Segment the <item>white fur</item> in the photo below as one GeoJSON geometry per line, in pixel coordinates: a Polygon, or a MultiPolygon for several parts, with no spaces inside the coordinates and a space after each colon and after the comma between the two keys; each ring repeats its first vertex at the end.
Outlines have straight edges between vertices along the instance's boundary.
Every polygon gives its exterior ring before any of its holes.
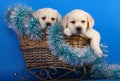
{"type": "Polygon", "coordinates": [[[79,27],[82,29],[81,32],[81,34],[83,34],[87,36],[87,37],[91,39],[90,43],[91,47],[94,51],[94,53],[98,55],[100,57],[104,56],[103,55],[103,53],[101,49],[100,48],[100,40],[101,38],[99,32],[93,29],[94,24],[94,20],[91,16],[91,15],[84,11],[82,10],[76,9],[72,11],[65,16],[62,22],[64,29],[64,33],[68,36],[70,36],[74,34],[79,34],[76,28],[79,27]],[[70,22],[75,21],[75,23],[74,24],[70,22]],[[85,21],[83,24],[82,21],[85,21]]]}
{"type": "Polygon", "coordinates": [[[51,27],[52,26],[61,21],[61,17],[60,13],[56,10],[51,8],[42,8],[44,9],[40,9],[34,12],[33,15],[35,18],[38,18],[41,25],[41,29],[45,29],[47,27],[46,24],[47,22],[51,23],[51,27]],[[42,17],[46,17],[45,21],[44,19],[43,21],[42,17]],[[54,22],[52,19],[51,21],[51,18],[55,18],[54,22]]]}
{"type": "Polygon", "coordinates": [[[71,36],[72,34],[70,29],[69,28],[65,28],[64,31],[64,32],[67,36],[71,36]]]}

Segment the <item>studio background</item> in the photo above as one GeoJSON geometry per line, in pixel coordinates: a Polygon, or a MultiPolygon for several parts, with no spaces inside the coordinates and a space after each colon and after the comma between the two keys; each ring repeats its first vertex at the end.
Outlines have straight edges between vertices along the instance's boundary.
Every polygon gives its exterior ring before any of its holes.
{"type": "MultiPolygon", "coordinates": [[[[94,28],[100,32],[101,36],[101,43],[104,44],[108,45],[108,56],[106,59],[109,64],[120,64],[120,54],[119,56],[120,50],[120,28],[120,0],[93,0],[95,1],[89,0],[0,0],[0,81],[18,81],[20,80],[12,75],[16,72],[20,74],[25,68],[25,64],[23,55],[20,49],[19,42],[15,33],[9,29],[7,25],[4,21],[4,13],[7,9],[10,6],[16,3],[20,3],[25,4],[28,6],[32,7],[32,8],[34,11],[40,8],[49,7],[56,9],[61,13],[64,18],[64,15],[74,9],[82,9],[86,11],[92,15],[95,20],[95,24],[94,28]]],[[[33,76],[32,80],[34,81],[36,80],[33,76]]]]}

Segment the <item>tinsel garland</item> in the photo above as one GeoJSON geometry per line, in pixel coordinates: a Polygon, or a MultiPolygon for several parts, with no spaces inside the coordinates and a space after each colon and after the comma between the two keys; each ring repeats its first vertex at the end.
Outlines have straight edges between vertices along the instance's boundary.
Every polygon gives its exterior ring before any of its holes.
{"type": "MultiPolygon", "coordinates": [[[[109,64],[106,63],[105,59],[101,58],[97,58],[93,52],[89,45],[88,45],[83,48],[77,48],[73,47],[66,42],[65,41],[63,35],[62,37],[63,33],[63,27],[59,24],[58,24],[54,26],[49,29],[49,33],[50,35],[48,36],[49,48],[51,49],[52,53],[53,54],[58,56],[60,60],[77,67],[82,66],[84,65],[82,64],[84,64],[88,65],[86,64],[92,63],[92,67],[91,67],[89,72],[87,72],[89,77],[89,79],[93,80],[94,78],[94,80],[99,79],[120,79],[120,65],[114,64],[109,65],[109,64]]],[[[106,52],[106,46],[102,44],[101,49],[102,47],[103,52],[106,52]]]]}
{"type": "Polygon", "coordinates": [[[33,12],[30,7],[24,6],[26,5],[17,4],[12,7],[8,8],[7,12],[5,14],[5,19],[7,22],[9,26],[9,28],[13,29],[13,32],[14,30],[16,34],[20,36],[21,35],[28,35],[33,39],[37,40],[41,39],[44,34],[40,28],[40,24],[36,18],[34,18],[32,14],[33,12]]]}
{"type": "Polygon", "coordinates": [[[83,48],[79,48],[73,47],[67,43],[66,42],[64,39],[63,34],[63,27],[59,24],[58,24],[54,26],[49,29],[49,33],[50,35],[48,37],[49,47],[52,51],[52,55],[53,54],[58,56],[60,60],[64,61],[66,63],[76,66],[83,66],[83,64],[87,64],[86,65],[95,61],[98,57],[97,58],[96,54],[94,54],[92,49],[91,49],[89,45],[87,45],[83,48]]]}
{"type": "Polygon", "coordinates": [[[112,65],[105,63],[107,62],[103,59],[98,59],[91,65],[93,65],[91,69],[90,68],[90,72],[89,76],[90,74],[90,79],[120,79],[120,65],[114,64],[110,64],[112,65]]]}

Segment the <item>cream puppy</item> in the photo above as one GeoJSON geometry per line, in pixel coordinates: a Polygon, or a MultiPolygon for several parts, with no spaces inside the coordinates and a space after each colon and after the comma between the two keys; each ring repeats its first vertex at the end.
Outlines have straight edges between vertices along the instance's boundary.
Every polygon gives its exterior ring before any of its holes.
{"type": "Polygon", "coordinates": [[[39,21],[41,26],[41,29],[44,29],[49,26],[52,26],[61,21],[61,16],[57,10],[50,8],[42,8],[44,9],[40,9],[33,13],[33,15],[36,19],[37,17],[39,21]]]}
{"type": "Polygon", "coordinates": [[[94,24],[94,20],[91,16],[91,15],[84,11],[82,10],[76,9],[72,11],[65,16],[62,22],[63,28],[64,26],[64,31],[65,35],[70,36],[74,34],[83,34],[87,36],[89,38],[90,38],[91,41],[90,42],[91,48],[93,49],[94,53],[98,55],[98,57],[102,57],[103,55],[103,53],[101,49],[100,48],[100,40],[101,38],[99,32],[93,29],[94,24]]]}

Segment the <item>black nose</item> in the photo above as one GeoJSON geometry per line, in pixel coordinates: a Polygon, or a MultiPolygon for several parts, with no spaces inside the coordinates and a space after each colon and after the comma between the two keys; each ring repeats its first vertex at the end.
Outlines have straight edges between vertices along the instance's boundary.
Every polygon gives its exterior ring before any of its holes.
{"type": "Polygon", "coordinates": [[[51,26],[51,24],[52,23],[48,22],[47,21],[46,26],[51,26]]]}
{"type": "Polygon", "coordinates": [[[79,33],[81,31],[81,27],[76,27],[76,29],[79,33]]]}

